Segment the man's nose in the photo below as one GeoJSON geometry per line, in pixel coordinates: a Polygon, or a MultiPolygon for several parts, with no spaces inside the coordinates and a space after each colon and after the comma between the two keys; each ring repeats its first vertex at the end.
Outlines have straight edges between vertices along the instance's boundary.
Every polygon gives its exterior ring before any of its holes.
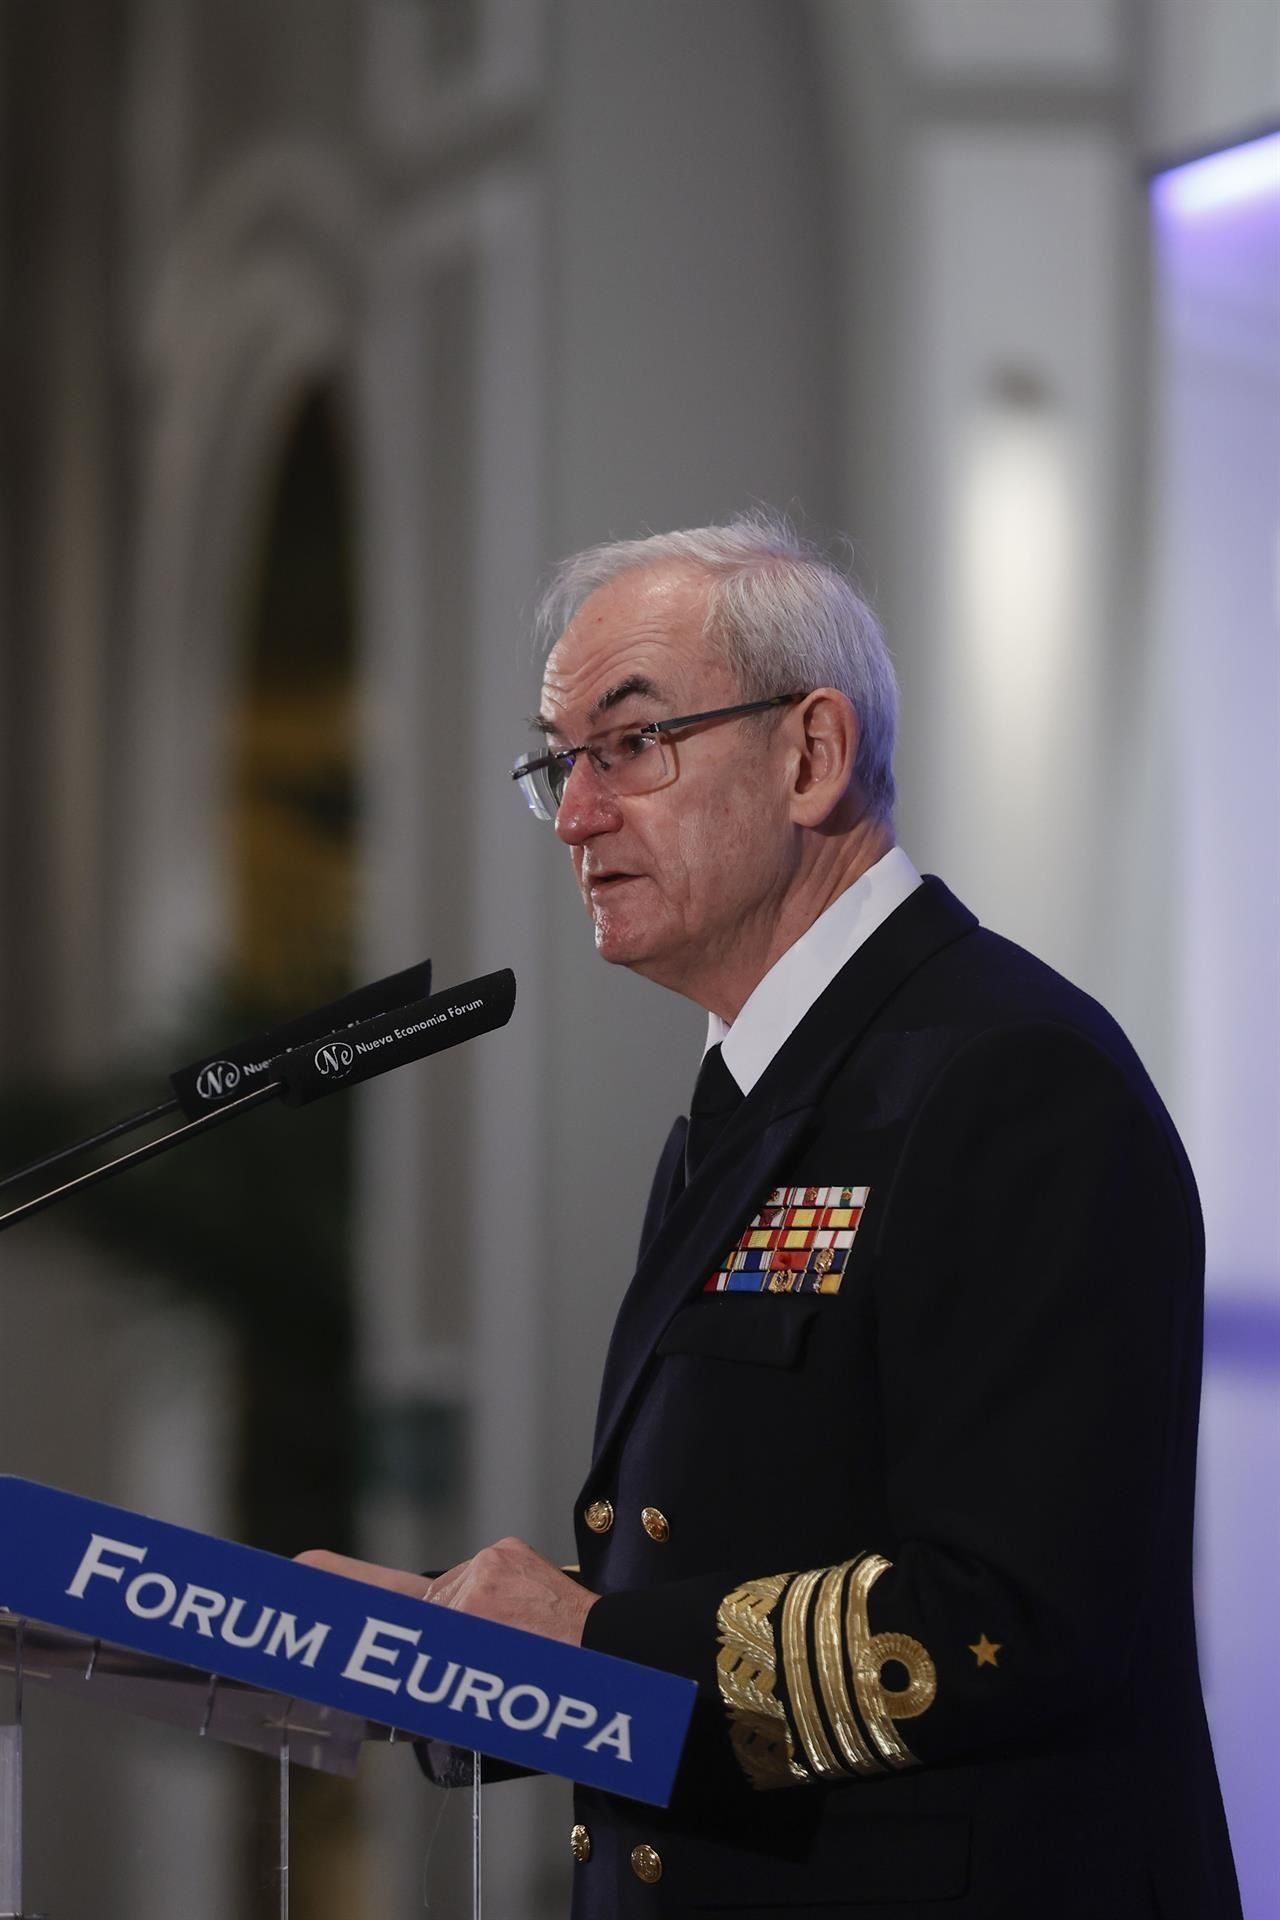
{"type": "Polygon", "coordinates": [[[576,756],[564,789],[554,823],[554,830],[563,843],[569,846],[579,845],[598,835],[616,830],[621,824],[621,813],[616,799],[586,753],[576,756]]]}

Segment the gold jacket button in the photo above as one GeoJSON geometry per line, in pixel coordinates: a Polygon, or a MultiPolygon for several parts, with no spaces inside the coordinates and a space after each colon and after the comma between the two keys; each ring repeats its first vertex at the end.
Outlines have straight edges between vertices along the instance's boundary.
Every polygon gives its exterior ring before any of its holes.
{"type": "Polygon", "coordinates": [[[656,1849],[647,1844],[641,1844],[631,1850],[630,1861],[633,1872],[645,1884],[655,1884],[662,1876],[663,1864],[660,1856],[656,1849]]]}
{"type": "Polygon", "coordinates": [[[592,1852],[592,1843],[589,1830],[584,1824],[578,1823],[572,1827],[570,1835],[570,1848],[575,1863],[584,1864],[590,1860],[592,1852]]]}
{"type": "Polygon", "coordinates": [[[598,1500],[591,1503],[585,1510],[584,1518],[589,1529],[598,1534],[604,1534],[612,1527],[614,1519],[614,1508],[609,1500],[598,1500]]]}
{"type": "Polygon", "coordinates": [[[658,1543],[666,1542],[670,1536],[670,1526],[666,1517],[659,1508],[648,1506],[642,1510],[641,1519],[645,1531],[652,1540],[658,1543]]]}

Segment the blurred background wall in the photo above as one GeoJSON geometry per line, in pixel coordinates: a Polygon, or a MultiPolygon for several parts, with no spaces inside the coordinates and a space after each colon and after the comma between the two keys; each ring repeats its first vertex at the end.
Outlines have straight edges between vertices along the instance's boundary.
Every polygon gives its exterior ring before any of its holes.
{"type": "MultiPolygon", "coordinates": [[[[356,0],[10,0],[0,12],[0,1127],[7,1165],[163,1091],[163,1069],[216,1041],[431,953],[439,986],[510,964],[521,991],[506,1033],[301,1116],[268,1113],[6,1240],[0,1278],[0,1467],[289,1553],[321,1542],[426,1567],[508,1531],[566,1558],[604,1347],[656,1150],[693,1077],[702,1022],[694,1010],[596,964],[562,852],[509,787],[539,678],[524,624],[537,579],[555,556],[602,537],[707,520],[765,500],[821,536],[840,528],[886,621],[904,689],[900,838],[988,919],[1094,990],[1129,1028],[1184,1131],[1201,1176],[1211,1241],[1199,1594],[1207,1695],[1251,1915],[1280,1910],[1267,1808],[1274,1807],[1280,1351],[1277,542],[1280,525],[1280,181],[1228,228],[1165,205],[1150,170],[1280,125],[1280,15],[1259,0],[356,0]]],[[[272,1912],[269,1768],[144,1726],[35,1703],[30,1896],[51,1913],[194,1920],[272,1912]]],[[[421,1912],[456,1912],[466,1811],[420,1789],[406,1755],[380,1753],[354,1785],[298,1782],[295,1912],[310,1920],[421,1912]]],[[[546,1920],[566,1904],[568,1789],[536,1781],[488,1797],[488,1898],[504,1920],[546,1920]]]]}

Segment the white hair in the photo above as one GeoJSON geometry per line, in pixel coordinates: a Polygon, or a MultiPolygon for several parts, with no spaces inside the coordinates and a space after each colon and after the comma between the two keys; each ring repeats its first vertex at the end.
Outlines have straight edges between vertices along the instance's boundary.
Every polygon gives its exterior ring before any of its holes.
{"type": "Polygon", "coordinates": [[[543,651],[549,651],[590,595],[623,573],[666,563],[684,565],[709,577],[704,632],[718,646],[746,700],[828,686],[846,694],[858,716],[860,736],[854,771],[872,811],[888,821],[895,801],[893,760],[898,698],[896,679],[878,620],[847,574],[778,516],[755,511],[724,524],[605,543],[568,557],[555,571],[535,610],[535,632],[543,651]]]}

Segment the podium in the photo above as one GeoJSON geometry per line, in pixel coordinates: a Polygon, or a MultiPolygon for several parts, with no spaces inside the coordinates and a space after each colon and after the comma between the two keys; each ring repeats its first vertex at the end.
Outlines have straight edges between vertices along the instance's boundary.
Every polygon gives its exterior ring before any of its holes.
{"type": "Polygon", "coordinates": [[[13,1674],[14,1715],[0,1726],[0,1920],[37,1920],[22,1904],[23,1704],[36,1684],[165,1722],[192,1735],[252,1749],[274,1759],[278,1770],[280,1920],[289,1915],[289,1780],[294,1763],[351,1776],[367,1741],[439,1740],[473,1755],[472,1915],[482,1915],[479,1838],[481,1761],[484,1756],[583,1782],[654,1804],[667,1805],[697,1690],[691,1681],[435,1606],[30,1481],[0,1475],[0,1671],[13,1674]]]}

